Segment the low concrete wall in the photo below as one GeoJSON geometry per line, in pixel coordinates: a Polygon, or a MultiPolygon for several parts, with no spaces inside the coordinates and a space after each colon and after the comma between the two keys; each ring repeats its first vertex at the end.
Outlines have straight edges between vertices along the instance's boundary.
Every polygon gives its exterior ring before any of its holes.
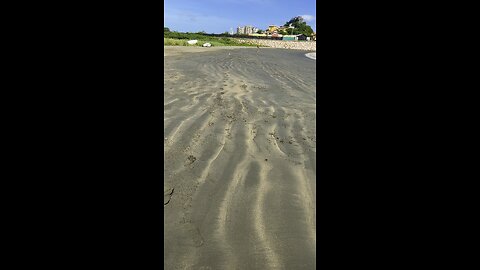
{"type": "Polygon", "coordinates": [[[252,44],[256,44],[275,48],[281,48],[292,49],[303,50],[316,51],[316,41],[289,41],[275,40],[253,39],[239,39],[240,43],[241,42],[252,44]]]}

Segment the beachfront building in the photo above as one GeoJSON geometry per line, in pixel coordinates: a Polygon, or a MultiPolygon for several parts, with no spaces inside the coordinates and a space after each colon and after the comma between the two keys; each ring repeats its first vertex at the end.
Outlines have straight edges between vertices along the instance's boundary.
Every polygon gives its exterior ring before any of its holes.
{"type": "Polygon", "coordinates": [[[256,27],[252,26],[240,26],[242,27],[237,27],[237,34],[244,35],[250,35],[258,32],[260,30],[256,27]]]}
{"type": "Polygon", "coordinates": [[[307,40],[307,36],[302,34],[297,34],[299,35],[284,35],[282,38],[282,40],[293,41],[303,40],[307,40]]]}
{"type": "Polygon", "coordinates": [[[279,27],[275,25],[269,25],[268,28],[267,32],[268,31],[270,33],[272,33],[277,32],[279,27]]]}
{"type": "Polygon", "coordinates": [[[245,27],[237,27],[237,34],[242,35],[245,33],[245,27]]]}
{"type": "Polygon", "coordinates": [[[298,40],[296,35],[284,35],[282,38],[282,40],[289,41],[294,41],[298,40]]]}
{"type": "Polygon", "coordinates": [[[297,34],[299,35],[295,35],[297,36],[297,40],[307,40],[307,36],[303,34],[297,34]]]}
{"type": "Polygon", "coordinates": [[[289,27],[282,26],[270,25],[269,26],[267,30],[267,33],[272,34],[279,34],[283,33],[288,34],[290,32],[289,27]]]}

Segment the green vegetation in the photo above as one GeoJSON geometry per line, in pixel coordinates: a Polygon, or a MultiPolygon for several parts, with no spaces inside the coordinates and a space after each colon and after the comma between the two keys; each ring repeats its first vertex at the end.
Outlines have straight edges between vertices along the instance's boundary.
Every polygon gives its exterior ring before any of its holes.
{"type": "MultiPolygon", "coordinates": [[[[205,32],[191,33],[184,33],[172,31],[164,31],[164,46],[201,46],[205,43],[209,43],[213,46],[255,46],[257,45],[242,43],[235,39],[230,37],[226,37],[225,34],[213,35],[215,34],[206,34],[205,32]],[[189,40],[198,40],[197,44],[193,45],[190,45],[186,42],[189,40]]],[[[164,30],[169,28],[164,27],[164,30]]]]}
{"type": "Polygon", "coordinates": [[[188,46],[187,40],[176,39],[168,38],[164,38],[164,45],[167,46],[188,46]]]}
{"type": "Polygon", "coordinates": [[[164,38],[178,39],[193,40],[204,40],[208,38],[210,38],[205,34],[200,32],[198,33],[184,33],[178,32],[172,31],[174,32],[164,32],[164,38]]]}
{"type": "Polygon", "coordinates": [[[304,34],[306,36],[311,36],[313,33],[314,32],[312,28],[306,24],[301,16],[297,16],[286,22],[284,26],[288,27],[291,23],[293,27],[296,27],[293,30],[293,32],[290,28],[288,32],[291,33],[291,31],[292,31],[294,35],[300,34],[304,34]]]}

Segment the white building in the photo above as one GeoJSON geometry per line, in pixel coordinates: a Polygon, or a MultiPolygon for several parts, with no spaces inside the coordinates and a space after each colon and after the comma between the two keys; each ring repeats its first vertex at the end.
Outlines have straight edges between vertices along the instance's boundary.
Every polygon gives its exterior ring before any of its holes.
{"type": "Polygon", "coordinates": [[[237,34],[245,34],[245,27],[237,27],[237,34]]]}
{"type": "Polygon", "coordinates": [[[237,27],[237,34],[247,35],[256,33],[260,30],[258,28],[251,26],[245,26],[241,27],[237,27]]]}

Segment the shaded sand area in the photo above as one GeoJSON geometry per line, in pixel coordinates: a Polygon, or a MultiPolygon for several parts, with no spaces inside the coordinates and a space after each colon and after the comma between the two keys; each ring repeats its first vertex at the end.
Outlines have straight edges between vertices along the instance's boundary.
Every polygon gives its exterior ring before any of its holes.
{"type": "Polygon", "coordinates": [[[316,62],[305,57],[306,51],[262,48],[257,52],[257,48],[208,48],[166,47],[164,61],[165,66],[164,79],[164,263],[165,269],[315,269],[316,235],[316,80],[315,76],[316,62]]]}

